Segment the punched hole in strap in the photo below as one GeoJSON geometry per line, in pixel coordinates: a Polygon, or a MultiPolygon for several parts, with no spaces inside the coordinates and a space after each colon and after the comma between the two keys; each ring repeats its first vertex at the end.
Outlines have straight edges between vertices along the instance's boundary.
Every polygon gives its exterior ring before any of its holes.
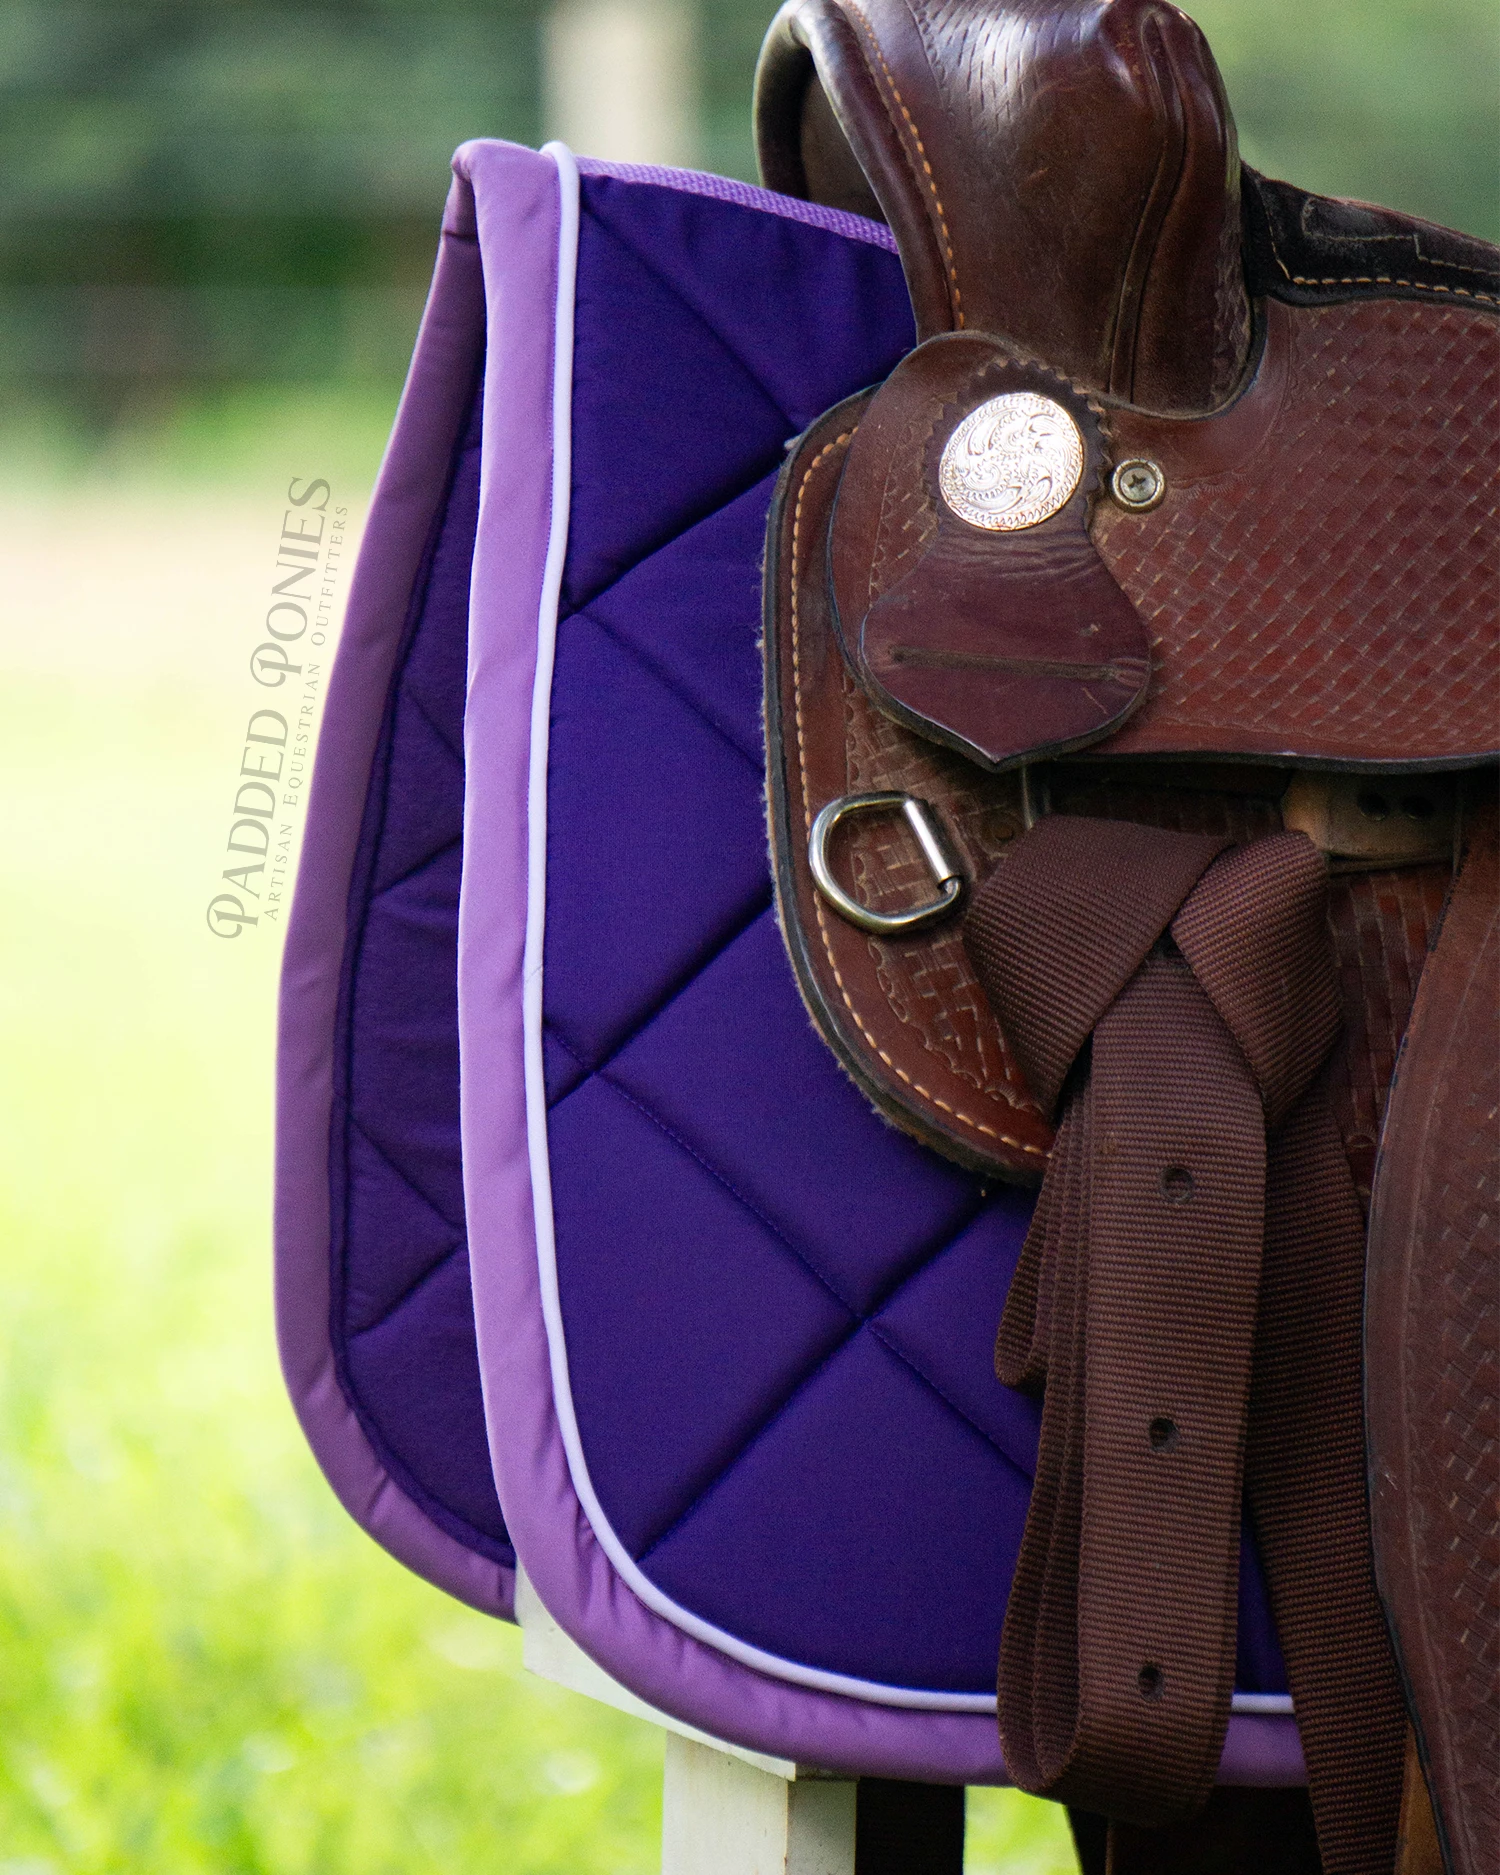
{"type": "Polygon", "coordinates": [[[1166,1416],[1158,1416],[1151,1420],[1147,1428],[1148,1443],[1154,1452],[1169,1453],[1175,1450],[1179,1440],[1178,1428],[1173,1420],[1166,1416]]]}
{"type": "Polygon", "coordinates": [[[1170,1165],[1163,1170],[1160,1177],[1161,1192],[1170,1204],[1183,1205],[1189,1202],[1193,1195],[1195,1187],[1192,1175],[1187,1168],[1177,1165],[1170,1165]]]}
{"type": "Polygon", "coordinates": [[[1146,1663],[1141,1666],[1137,1678],[1138,1687],[1142,1697],[1150,1701],[1157,1701],[1165,1695],[1166,1677],[1162,1668],[1154,1663],[1146,1663]]]}

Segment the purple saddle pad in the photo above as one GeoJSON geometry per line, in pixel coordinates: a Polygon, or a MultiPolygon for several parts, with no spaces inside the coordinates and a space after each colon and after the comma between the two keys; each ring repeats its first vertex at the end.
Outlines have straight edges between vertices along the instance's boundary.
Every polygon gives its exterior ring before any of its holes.
{"type": "MultiPolygon", "coordinates": [[[[277,1308],[288,1384],[320,1463],[355,1518],[407,1565],[480,1610],[510,1615],[518,1559],[547,1610],[613,1676],[654,1705],[736,1743],[844,1771],[963,1782],[1005,1781],[993,1714],[998,1634],[1026,1511],[1040,1409],[993,1378],[993,1333],[1029,1215],[1029,1194],[981,1184],[884,1125],[837,1068],[803,1012],[775,922],[764,831],[758,630],[766,507],[787,443],[830,404],[885,375],[913,340],[908,302],[889,236],[874,224],[705,176],[577,163],[566,153],[476,142],[459,152],[432,295],[366,531],[329,696],[284,967],[280,1064],[277,1308]]],[[[1234,1782],[1300,1782],[1301,1758],[1259,1570],[1245,1550],[1238,1685],[1222,1776],[1234,1782]]]]}

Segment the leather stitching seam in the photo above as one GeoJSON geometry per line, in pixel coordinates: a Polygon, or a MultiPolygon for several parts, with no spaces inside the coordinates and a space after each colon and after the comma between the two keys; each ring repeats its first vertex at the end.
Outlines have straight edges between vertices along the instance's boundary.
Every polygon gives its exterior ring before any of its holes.
{"type": "Polygon", "coordinates": [[[923,141],[867,18],[854,0],[846,0],[847,9],[866,39],[904,122],[920,164],[923,181],[933,201],[939,225],[951,290],[956,326],[961,329],[965,327],[965,317],[948,222],[923,141]]]}
{"type": "Polygon", "coordinates": [[[1387,285],[1421,292],[1464,297],[1481,302],[1500,305],[1500,296],[1462,287],[1416,281],[1396,276],[1304,276],[1291,273],[1281,255],[1274,226],[1267,216],[1266,225],[1274,258],[1285,278],[1291,283],[1305,286],[1338,285],[1387,285]]]}
{"type": "Polygon", "coordinates": [[[1390,285],[1410,290],[1464,297],[1491,304],[1500,304],[1500,296],[1481,292],[1477,290],[1443,284],[1419,282],[1392,276],[1331,276],[1315,277],[1287,274],[1292,283],[1309,286],[1339,284],[1390,285]]]}
{"type": "MultiPolygon", "coordinates": [[[[821,899],[815,899],[814,907],[826,956],[843,1002],[863,1038],[880,1060],[921,1098],[927,1100],[957,1122],[986,1137],[1041,1159],[1049,1157],[1045,1150],[993,1128],[948,1103],[908,1075],[881,1046],[854,1005],[835,956],[821,899]]],[[[794,508],[790,584],[794,716],[797,734],[800,785],[805,829],[811,831],[801,690],[799,589],[802,512],[808,483],[828,455],[850,442],[852,430],[827,443],[803,472],[794,508]]]]}

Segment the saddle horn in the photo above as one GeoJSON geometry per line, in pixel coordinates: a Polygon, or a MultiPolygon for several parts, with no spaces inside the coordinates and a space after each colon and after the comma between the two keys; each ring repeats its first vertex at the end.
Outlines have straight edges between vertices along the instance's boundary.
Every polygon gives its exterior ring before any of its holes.
{"type": "Polygon", "coordinates": [[[1081,389],[1163,414],[1207,411],[1223,404],[1241,382],[1249,346],[1250,310],[1241,253],[1240,169],[1234,123],[1215,62],[1197,25],[1163,0],[966,0],[931,12],[918,0],[788,0],[768,31],[756,76],[755,127],[762,178],[772,190],[883,218],[896,236],[921,339],[949,331],[978,330],[1063,374],[1081,389]]]}

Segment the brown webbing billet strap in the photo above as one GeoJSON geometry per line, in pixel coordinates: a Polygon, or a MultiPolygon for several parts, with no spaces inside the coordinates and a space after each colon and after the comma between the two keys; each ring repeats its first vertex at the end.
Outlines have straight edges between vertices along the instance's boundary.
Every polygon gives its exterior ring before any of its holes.
{"type": "Polygon", "coordinates": [[[1246,1464],[1248,1494],[1297,1715],[1326,1875],[1389,1875],[1399,1815],[1406,1723],[1404,1703],[1373,1575],[1366,1472],[1362,1388],[1364,1221],[1336,1124],[1319,1088],[1300,1102],[1270,1143],[1266,1244],[1246,1464]]]}
{"type": "MultiPolygon", "coordinates": [[[[1324,917],[1323,861],[1301,835],[1278,835],[1226,854],[1222,841],[1117,823],[1058,817],[1028,833],[977,894],[965,934],[977,968],[1039,1099],[1055,1107],[1074,1075],[1053,1158],[997,1342],[997,1371],[1012,1384],[1046,1384],[1037,1481],[1002,1638],[999,1719],[1008,1765],[1023,1786],[1146,1826],[1188,1813],[1207,1798],[1222,1747],[1232,1689],[1245,1428],[1258,1340],[1271,1335],[1250,1484],[1260,1494],[1286,1456],[1275,1445],[1308,1354],[1333,1360],[1332,1390],[1346,1403],[1302,1440],[1289,1527],[1273,1486],[1262,1538],[1297,1696],[1308,1658],[1348,1631],[1360,1688],[1379,1690],[1361,1625],[1370,1611],[1367,1532],[1360,1523],[1358,1346],[1352,1383],[1342,1361],[1346,1290],[1358,1317],[1358,1207],[1331,1121],[1312,1082],[1338,1031],[1337,993],[1324,917]],[[1339,1567],[1310,1585],[1302,1543],[1308,1493],[1319,1502],[1320,1531],[1347,1552],[1339,1567]],[[1281,1316],[1257,1312],[1264,1245],[1278,1265],[1265,1302],[1288,1307],[1305,1344],[1279,1359],[1281,1316]],[[1282,1217],[1306,1220],[1296,1255],[1320,1264],[1316,1298],[1300,1294],[1305,1272],[1287,1269],[1282,1217]],[[1307,1125],[1332,1138],[1333,1158],[1300,1145],[1307,1125]],[[1086,1076],[1072,1066],[1093,1032],[1086,1076]],[[1300,1618],[1315,1603],[1316,1644],[1300,1618]],[[1300,1325],[1312,1303],[1327,1323],[1300,1325]],[[1354,1206],[1353,1277],[1346,1238],[1354,1206]],[[1357,1456],[1351,1493],[1346,1447],[1357,1456]]],[[[1379,1850],[1383,1797],[1339,1794],[1332,1764],[1355,1766],[1358,1748],[1336,1722],[1368,1703],[1323,1679],[1309,1706],[1331,1872],[1388,1871],[1394,1824],[1379,1850]]],[[[1384,1783],[1380,1748],[1358,1762],[1372,1793],[1384,1783]]]]}

